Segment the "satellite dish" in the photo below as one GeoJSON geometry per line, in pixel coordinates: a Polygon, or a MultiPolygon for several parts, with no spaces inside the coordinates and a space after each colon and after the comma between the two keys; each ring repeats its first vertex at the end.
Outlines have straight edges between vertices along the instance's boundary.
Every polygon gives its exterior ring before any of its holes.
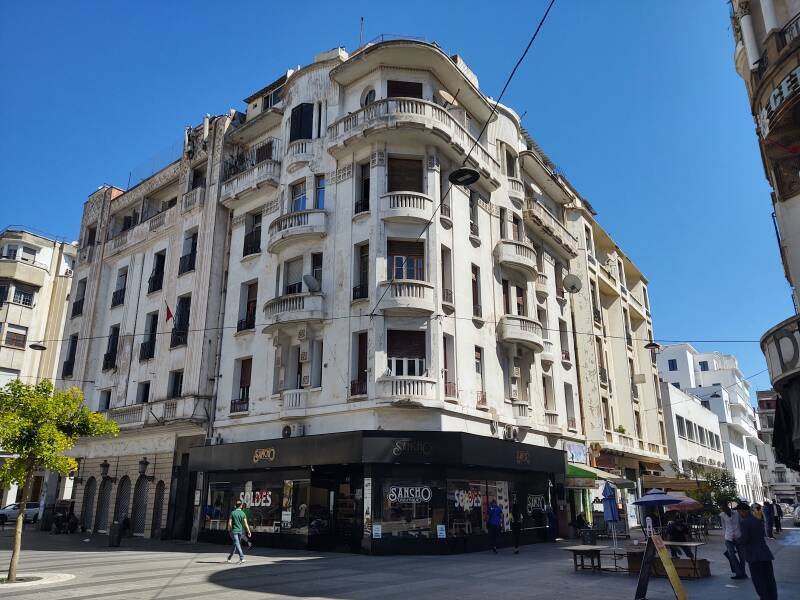
{"type": "Polygon", "coordinates": [[[579,277],[574,274],[567,274],[563,280],[563,286],[566,291],[571,294],[576,293],[580,291],[582,287],[582,283],[579,277]]]}
{"type": "Polygon", "coordinates": [[[303,276],[303,280],[306,286],[311,293],[320,291],[321,286],[319,281],[312,275],[307,274],[303,276]]]}
{"type": "Polygon", "coordinates": [[[458,105],[455,97],[445,90],[442,89],[437,92],[440,97],[443,101],[445,108],[447,108],[450,106],[456,106],[458,105]]]}

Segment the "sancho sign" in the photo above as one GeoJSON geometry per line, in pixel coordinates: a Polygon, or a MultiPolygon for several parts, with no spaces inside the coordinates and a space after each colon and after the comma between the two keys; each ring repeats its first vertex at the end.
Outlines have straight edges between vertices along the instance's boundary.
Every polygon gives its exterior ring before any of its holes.
{"type": "Polygon", "coordinates": [[[253,458],[253,463],[258,463],[263,461],[270,462],[274,461],[276,456],[275,448],[270,447],[268,448],[258,448],[254,451],[253,458]]]}

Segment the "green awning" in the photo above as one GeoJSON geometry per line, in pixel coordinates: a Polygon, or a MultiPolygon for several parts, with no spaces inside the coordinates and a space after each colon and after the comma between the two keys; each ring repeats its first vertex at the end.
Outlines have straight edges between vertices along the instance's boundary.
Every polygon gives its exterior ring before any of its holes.
{"type": "Polygon", "coordinates": [[[598,468],[583,464],[568,462],[567,469],[567,477],[582,478],[596,480],[603,480],[611,482],[619,488],[626,488],[628,489],[635,488],[635,483],[620,476],[609,473],[598,468]]]}
{"type": "Polygon", "coordinates": [[[576,478],[583,478],[595,480],[597,478],[596,474],[589,471],[582,467],[584,466],[572,463],[568,463],[567,468],[566,476],[576,478]]]}

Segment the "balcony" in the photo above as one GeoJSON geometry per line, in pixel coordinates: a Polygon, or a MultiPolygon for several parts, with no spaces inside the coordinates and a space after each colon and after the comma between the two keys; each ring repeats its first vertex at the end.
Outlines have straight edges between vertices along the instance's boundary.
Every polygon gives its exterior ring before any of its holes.
{"type": "Polygon", "coordinates": [[[537,234],[548,239],[564,258],[568,259],[577,256],[577,240],[560,221],[555,218],[542,204],[532,199],[528,199],[524,213],[524,218],[526,222],[537,234]]]}
{"type": "Polygon", "coordinates": [[[410,223],[426,223],[432,218],[433,212],[433,200],[427,195],[415,192],[405,192],[401,191],[388,193],[381,196],[382,218],[387,222],[410,223]]]}
{"type": "Polygon", "coordinates": [[[425,377],[388,376],[379,379],[376,388],[376,400],[383,402],[420,405],[435,400],[436,390],[436,380],[425,377]]]}
{"type": "Polygon", "coordinates": [[[504,315],[500,320],[498,327],[498,336],[501,342],[520,345],[536,352],[541,352],[544,348],[542,327],[539,322],[533,319],[527,317],[514,315],[504,315]]]}
{"type": "Polygon", "coordinates": [[[352,380],[350,384],[350,396],[366,396],[368,392],[368,385],[366,380],[352,380]]]}
{"type": "Polygon", "coordinates": [[[102,370],[108,370],[116,368],[117,353],[115,349],[114,351],[106,352],[103,357],[102,366],[102,370]]]}
{"type": "Polygon", "coordinates": [[[440,222],[443,227],[447,229],[451,229],[453,225],[452,221],[451,210],[450,205],[443,202],[440,206],[439,210],[440,216],[440,222]]]}
{"type": "Polygon", "coordinates": [[[355,301],[360,300],[364,300],[368,299],[369,295],[368,290],[368,286],[364,285],[358,285],[353,287],[352,294],[352,300],[355,301]]]}
{"type": "Polygon", "coordinates": [[[252,330],[255,328],[255,310],[248,312],[243,318],[238,320],[237,325],[237,332],[252,330]]]}
{"type": "Polygon", "coordinates": [[[242,256],[244,257],[262,252],[261,251],[261,228],[259,227],[250,231],[244,235],[242,256]]]}
{"type": "Polygon", "coordinates": [[[433,314],[436,310],[433,285],[425,281],[405,279],[396,279],[380,284],[382,288],[389,286],[389,290],[383,296],[379,307],[385,314],[406,315],[426,315],[433,314]]]}
{"type": "Polygon", "coordinates": [[[148,294],[153,293],[162,289],[163,287],[163,282],[164,272],[160,271],[152,274],[148,279],[148,294]]]}
{"type": "Polygon", "coordinates": [[[182,427],[191,426],[198,427],[206,422],[210,403],[210,399],[190,396],[183,396],[178,398],[157,400],[144,404],[138,404],[109,409],[106,413],[108,418],[117,422],[121,429],[133,429],[139,427],[166,426],[173,424],[182,427]]]}
{"type": "Polygon", "coordinates": [[[547,339],[543,339],[543,348],[541,354],[540,359],[543,364],[549,365],[553,363],[555,355],[554,346],[553,342],[547,339]]]}
{"type": "Polygon", "coordinates": [[[290,243],[300,241],[307,242],[311,239],[321,239],[327,234],[327,215],[325,211],[316,209],[288,213],[274,219],[269,227],[268,233],[269,237],[268,252],[276,252],[290,243]]]}
{"type": "Polygon", "coordinates": [[[525,202],[525,190],[523,182],[519,179],[515,177],[509,177],[507,178],[509,186],[508,193],[509,198],[515,205],[520,206],[525,202]]]}
{"type": "Polygon", "coordinates": [[[281,392],[280,407],[280,419],[286,419],[302,418],[306,415],[307,404],[308,398],[308,391],[305,389],[296,389],[292,390],[285,390],[281,392]]]}
{"type": "Polygon", "coordinates": [[[533,247],[525,243],[508,239],[502,239],[497,242],[494,251],[495,259],[503,266],[514,270],[521,273],[524,277],[529,278],[535,277],[537,272],[536,253],[533,247]]]}
{"type": "Polygon", "coordinates": [[[179,260],[179,264],[178,275],[181,275],[191,271],[195,270],[196,259],[197,253],[192,251],[191,253],[181,256],[179,260]]]}
{"type": "Polygon", "coordinates": [[[75,359],[70,357],[69,359],[65,360],[62,367],[62,377],[69,377],[73,376],[75,359]]]}
{"type": "Polygon", "coordinates": [[[291,173],[310,163],[313,159],[314,153],[314,142],[311,140],[295,140],[288,145],[286,155],[286,164],[287,172],[291,173]]]}
{"type": "Polygon", "coordinates": [[[276,160],[280,153],[280,141],[274,138],[270,138],[257,144],[245,151],[227,160],[224,169],[224,179],[221,190],[221,201],[238,198],[260,188],[264,185],[275,187],[279,186],[280,172],[280,162],[276,160]]]}
{"type": "Polygon", "coordinates": [[[177,326],[173,328],[171,332],[170,343],[170,348],[173,348],[186,345],[188,341],[188,324],[183,326],[177,326]]]}
{"type": "Polygon", "coordinates": [[[203,204],[205,196],[205,189],[203,186],[199,186],[183,194],[181,201],[181,212],[184,213],[191,211],[195,206],[199,206],[203,204]]]}
{"type": "Polygon", "coordinates": [[[353,214],[355,216],[367,213],[370,211],[370,203],[368,197],[367,199],[357,200],[354,204],[354,209],[353,214]]]}
{"type": "Polygon", "coordinates": [[[46,266],[40,263],[20,260],[4,256],[0,256],[0,280],[7,279],[12,279],[29,284],[41,288],[44,284],[48,272],[46,266]]]}
{"type": "Polygon", "coordinates": [[[140,344],[139,359],[140,361],[144,361],[149,360],[154,358],[155,352],[156,341],[155,334],[149,333],[150,338],[144,341],[140,344]]]}
{"type": "Polygon", "coordinates": [[[84,306],[84,298],[81,298],[74,301],[72,305],[71,314],[72,318],[82,315],[84,306]]]}
{"type": "Polygon", "coordinates": [[[231,414],[239,414],[249,412],[249,398],[242,399],[240,398],[238,399],[232,399],[230,403],[229,412],[231,414]]]}
{"type": "Polygon", "coordinates": [[[389,98],[378,100],[359,110],[340,118],[328,127],[327,132],[331,152],[335,154],[344,150],[350,142],[378,132],[403,128],[411,129],[416,132],[432,134],[433,140],[443,140],[447,147],[464,156],[475,146],[469,161],[495,188],[500,187],[496,176],[500,171],[500,166],[497,160],[446,110],[435,103],[415,98],[389,98]]]}
{"type": "Polygon", "coordinates": [[[537,273],[535,290],[536,294],[540,301],[544,301],[549,295],[548,282],[548,278],[547,274],[543,273],[537,273]]]}
{"type": "Polygon", "coordinates": [[[281,296],[268,301],[264,306],[266,321],[265,333],[277,325],[288,323],[298,323],[312,321],[321,321],[324,317],[324,296],[320,294],[299,293],[281,296]]]}
{"type": "Polygon", "coordinates": [[[123,304],[124,303],[126,288],[124,287],[115,290],[112,294],[111,305],[112,308],[123,304]]]}

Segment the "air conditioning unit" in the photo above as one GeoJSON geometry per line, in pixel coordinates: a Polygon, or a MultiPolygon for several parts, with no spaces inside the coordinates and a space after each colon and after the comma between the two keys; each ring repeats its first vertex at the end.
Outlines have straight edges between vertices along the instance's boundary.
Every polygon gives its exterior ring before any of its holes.
{"type": "Polygon", "coordinates": [[[299,355],[299,361],[302,363],[308,362],[309,359],[308,352],[300,352],[299,355]]]}
{"type": "Polygon", "coordinates": [[[520,367],[518,367],[514,366],[512,372],[512,377],[516,378],[520,378],[521,374],[521,372],[520,367]]]}
{"type": "Polygon", "coordinates": [[[298,339],[301,340],[305,340],[307,336],[307,331],[304,327],[298,331],[298,339]]]}
{"type": "Polygon", "coordinates": [[[305,425],[302,423],[296,423],[291,425],[291,437],[297,437],[305,435],[305,425]]]}

